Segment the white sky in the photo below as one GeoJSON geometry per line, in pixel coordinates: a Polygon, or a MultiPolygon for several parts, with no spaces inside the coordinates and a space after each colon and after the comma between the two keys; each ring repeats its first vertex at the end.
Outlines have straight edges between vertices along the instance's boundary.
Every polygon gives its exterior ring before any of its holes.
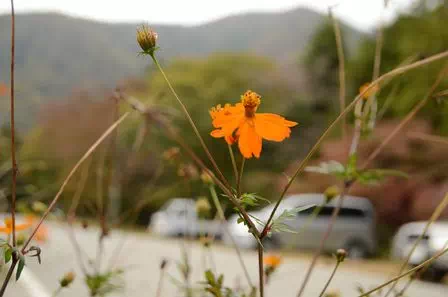
{"type": "MultiPolygon", "coordinates": [[[[45,11],[56,11],[71,15],[104,21],[123,22],[129,21],[136,22],[148,22],[152,24],[173,24],[194,25],[213,20],[233,14],[255,11],[262,11],[269,12],[282,11],[302,6],[308,7],[321,12],[327,12],[328,6],[337,4],[334,13],[350,24],[362,30],[371,30],[380,19],[389,20],[393,18],[398,11],[403,11],[417,0],[390,0],[388,8],[383,10],[384,0],[207,0],[87,0],[15,0],[16,12],[45,11]]],[[[11,1],[3,0],[0,3],[0,14],[9,13],[11,1]]]]}

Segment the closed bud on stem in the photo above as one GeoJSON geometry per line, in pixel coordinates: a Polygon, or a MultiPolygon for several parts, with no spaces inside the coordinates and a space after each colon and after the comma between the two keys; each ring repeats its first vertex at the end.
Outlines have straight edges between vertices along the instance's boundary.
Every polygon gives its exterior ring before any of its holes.
{"type": "Polygon", "coordinates": [[[210,216],[211,206],[207,198],[205,197],[200,197],[196,202],[196,211],[199,218],[207,218],[210,216]]]}
{"type": "Polygon", "coordinates": [[[157,42],[158,34],[154,31],[148,26],[146,25],[142,25],[141,27],[137,29],[137,41],[143,51],[142,53],[144,54],[148,54],[152,56],[157,48],[156,43],[157,45],[157,42]]]}
{"type": "Polygon", "coordinates": [[[201,179],[204,184],[206,184],[210,185],[214,184],[213,180],[209,173],[208,173],[204,171],[203,170],[200,176],[201,179]]]}
{"type": "Polygon", "coordinates": [[[339,263],[343,262],[345,259],[347,255],[347,253],[345,249],[338,249],[336,252],[336,258],[339,263]]]}
{"type": "Polygon", "coordinates": [[[67,272],[60,281],[60,286],[63,287],[67,287],[74,281],[75,277],[75,273],[73,272],[67,272]]]}
{"type": "Polygon", "coordinates": [[[325,202],[326,204],[330,202],[331,202],[331,200],[340,194],[340,190],[338,186],[337,186],[334,185],[327,188],[324,193],[325,198],[325,202]]]}

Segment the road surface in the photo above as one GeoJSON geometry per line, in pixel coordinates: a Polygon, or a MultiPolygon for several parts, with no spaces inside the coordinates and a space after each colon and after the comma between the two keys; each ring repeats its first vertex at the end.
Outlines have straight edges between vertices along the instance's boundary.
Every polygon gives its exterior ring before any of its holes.
{"type": "MultiPolygon", "coordinates": [[[[180,240],[158,238],[145,233],[116,231],[109,236],[104,247],[107,255],[102,262],[103,269],[114,262],[117,267],[124,269],[124,286],[121,292],[110,296],[142,297],[147,296],[155,296],[159,275],[159,266],[162,258],[168,259],[167,274],[179,279],[176,262],[181,259],[180,248],[182,244],[180,240]],[[118,255],[113,255],[116,245],[124,240],[123,251],[118,255]]],[[[65,272],[72,270],[76,272],[77,278],[71,287],[62,291],[58,297],[76,297],[89,296],[82,279],[82,274],[75,258],[74,248],[69,239],[69,230],[64,224],[50,223],[50,240],[41,246],[43,265],[38,265],[33,258],[29,258],[22,277],[18,282],[12,281],[5,296],[18,297],[51,297],[52,292],[58,287],[58,281],[65,272]]],[[[371,288],[387,280],[388,274],[375,268],[375,263],[345,261],[333,280],[329,290],[337,289],[343,297],[358,296],[356,286],[360,284],[366,288],[371,288]]],[[[309,263],[309,257],[290,255],[285,255],[282,264],[270,281],[266,289],[266,297],[295,297],[309,263]]],[[[218,245],[211,248],[217,272],[225,274],[225,284],[229,286],[247,286],[246,279],[233,249],[218,245]]],[[[333,260],[326,258],[318,264],[304,296],[318,296],[333,267],[333,260]]],[[[417,281],[411,286],[406,297],[447,297],[447,285],[429,283],[417,281]]],[[[204,265],[203,249],[200,244],[191,242],[186,244],[192,266],[192,283],[196,284],[203,279],[203,270],[204,265]]],[[[84,250],[91,258],[95,257],[97,249],[97,228],[84,229],[76,228],[75,233],[84,250]]],[[[257,283],[257,256],[255,251],[243,251],[244,258],[253,282],[257,283]]],[[[166,276],[161,296],[170,297],[183,296],[170,278],[166,276]]]]}

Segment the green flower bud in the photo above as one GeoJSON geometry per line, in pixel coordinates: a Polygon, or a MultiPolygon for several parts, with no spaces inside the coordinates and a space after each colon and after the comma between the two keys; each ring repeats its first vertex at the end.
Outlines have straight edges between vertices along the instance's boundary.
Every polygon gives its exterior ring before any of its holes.
{"type": "Polygon", "coordinates": [[[75,273],[73,272],[67,272],[60,281],[60,286],[63,287],[67,287],[74,281],[75,277],[75,273]]]}
{"type": "Polygon", "coordinates": [[[340,194],[340,191],[338,187],[334,185],[327,188],[324,193],[325,198],[325,202],[326,204],[330,202],[331,202],[331,200],[340,194]]]}
{"type": "Polygon", "coordinates": [[[158,34],[154,31],[148,26],[146,25],[142,25],[141,27],[137,29],[137,41],[143,51],[143,53],[152,55],[157,48],[156,46],[157,42],[158,34]]]}
{"type": "Polygon", "coordinates": [[[347,254],[346,250],[342,249],[338,249],[336,252],[336,258],[339,263],[340,261],[340,263],[344,261],[347,255],[347,254]]]}

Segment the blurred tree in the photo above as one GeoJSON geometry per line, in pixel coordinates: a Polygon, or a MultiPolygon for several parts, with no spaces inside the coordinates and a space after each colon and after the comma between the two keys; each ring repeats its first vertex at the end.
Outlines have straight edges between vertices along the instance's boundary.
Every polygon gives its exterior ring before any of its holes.
{"type": "MultiPolygon", "coordinates": [[[[309,83],[308,85],[312,94],[314,102],[314,108],[316,112],[325,113],[331,111],[338,110],[338,107],[334,108],[335,104],[338,102],[337,97],[339,85],[338,75],[339,65],[335,35],[333,25],[331,20],[327,19],[318,29],[312,38],[305,56],[299,61],[304,65],[309,83]]],[[[343,42],[344,51],[346,51],[346,44],[343,42]]]]}
{"type": "MultiPolygon", "coordinates": [[[[410,14],[401,16],[392,24],[384,29],[384,42],[382,51],[381,74],[391,70],[408,59],[420,59],[444,51],[448,48],[448,31],[446,27],[448,16],[448,10],[440,6],[434,10],[418,9],[410,14]]],[[[422,100],[435,80],[437,75],[444,63],[434,63],[406,74],[393,80],[391,84],[384,87],[378,95],[380,106],[387,100],[392,100],[390,106],[385,112],[386,117],[404,116],[418,101],[422,100]]],[[[362,44],[357,56],[351,61],[349,69],[354,87],[351,94],[357,93],[359,86],[371,80],[375,47],[375,40],[368,38],[362,44]]],[[[437,100],[433,100],[427,106],[422,114],[431,122],[438,132],[448,134],[448,119],[446,115],[448,108],[446,103],[440,104],[437,100]]],[[[438,89],[442,90],[448,88],[448,80],[444,79],[438,89]]]]}

